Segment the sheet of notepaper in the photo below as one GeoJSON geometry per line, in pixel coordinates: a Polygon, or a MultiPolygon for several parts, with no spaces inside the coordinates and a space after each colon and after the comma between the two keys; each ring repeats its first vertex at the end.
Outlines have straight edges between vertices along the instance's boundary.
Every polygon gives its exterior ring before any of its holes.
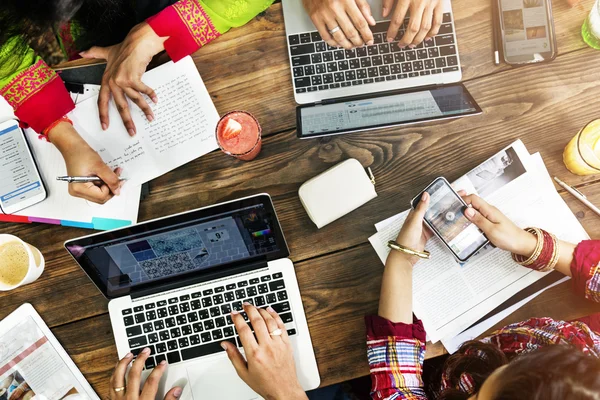
{"type": "MultiPolygon", "coordinates": [[[[33,130],[27,129],[25,133],[47,191],[47,198],[41,202],[14,214],[29,217],[29,221],[54,224],[58,224],[104,230],[116,228],[137,223],[141,186],[127,183],[122,188],[121,195],[113,198],[103,205],[98,204],[68,195],[68,183],[56,181],[56,177],[67,175],[65,163],[62,156],[53,144],[39,138],[33,130]]],[[[15,118],[12,108],[0,96],[0,122],[15,118]]]]}
{"type": "Polygon", "coordinates": [[[110,125],[106,131],[102,131],[98,115],[97,96],[92,97],[78,104],[71,116],[77,129],[84,138],[101,156],[108,165],[114,168],[118,166],[123,168],[123,175],[128,179],[128,183],[141,184],[153,179],[218,148],[214,131],[220,117],[190,56],[175,63],[170,62],[145,73],[142,80],[156,92],[159,101],[155,104],[146,97],[154,113],[154,122],[149,122],[141,110],[134,104],[130,102],[130,110],[138,133],[133,137],[129,136],[113,101],[109,104],[110,125]]]}
{"type": "Polygon", "coordinates": [[[79,198],[71,196],[68,192],[68,183],[56,180],[57,176],[67,176],[66,166],[63,157],[54,145],[45,140],[41,140],[33,130],[27,129],[26,135],[47,191],[47,198],[41,202],[16,213],[16,215],[27,216],[35,222],[52,223],[105,230],[129,225],[137,223],[141,186],[128,182],[123,185],[120,195],[114,197],[103,205],[98,204],[79,198]]]}

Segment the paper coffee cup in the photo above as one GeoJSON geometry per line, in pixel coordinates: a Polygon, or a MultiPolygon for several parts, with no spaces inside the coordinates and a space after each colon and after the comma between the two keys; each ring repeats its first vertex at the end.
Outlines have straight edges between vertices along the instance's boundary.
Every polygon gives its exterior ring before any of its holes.
{"type": "MultiPolygon", "coordinates": [[[[11,290],[23,285],[34,282],[36,280],[40,277],[44,269],[45,264],[44,259],[40,251],[36,248],[23,241],[17,237],[9,234],[0,234],[0,247],[10,242],[16,242],[21,244],[27,253],[28,259],[27,271],[22,280],[16,284],[10,285],[0,279],[0,291],[6,291],[11,290]]],[[[11,268],[11,266],[7,265],[5,260],[1,259],[2,256],[0,252],[0,268],[11,268]]]]}

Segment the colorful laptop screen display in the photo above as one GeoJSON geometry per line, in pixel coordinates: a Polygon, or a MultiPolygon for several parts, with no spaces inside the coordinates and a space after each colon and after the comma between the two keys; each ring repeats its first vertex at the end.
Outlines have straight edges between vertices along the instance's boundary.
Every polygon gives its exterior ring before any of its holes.
{"type": "Polygon", "coordinates": [[[129,234],[128,229],[121,230],[126,234],[112,240],[95,242],[83,247],[78,243],[68,243],[67,248],[86,270],[92,268],[109,293],[120,293],[136,286],[193,272],[197,273],[223,266],[276,254],[287,249],[284,242],[278,238],[279,225],[270,204],[257,203],[233,210],[196,218],[191,215],[188,221],[172,224],[161,224],[154,229],[146,229],[142,232],[129,234]]]}

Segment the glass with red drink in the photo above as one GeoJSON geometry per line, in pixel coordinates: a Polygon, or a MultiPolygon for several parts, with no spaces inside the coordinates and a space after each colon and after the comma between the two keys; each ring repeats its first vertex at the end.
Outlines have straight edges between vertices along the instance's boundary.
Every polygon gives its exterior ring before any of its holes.
{"type": "Polygon", "coordinates": [[[248,161],[252,160],[260,153],[262,141],[261,138],[261,128],[256,118],[249,113],[244,111],[233,111],[224,115],[219,121],[216,128],[216,136],[217,142],[222,151],[227,154],[241,160],[248,161]]]}

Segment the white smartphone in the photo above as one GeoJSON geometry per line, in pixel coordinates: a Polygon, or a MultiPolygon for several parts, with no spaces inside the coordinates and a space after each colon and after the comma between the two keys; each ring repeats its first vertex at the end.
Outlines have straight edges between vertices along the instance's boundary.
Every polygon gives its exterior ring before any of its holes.
{"type": "Polygon", "coordinates": [[[424,221],[452,253],[459,262],[465,262],[490,242],[480,229],[468,220],[464,214],[464,210],[467,205],[444,177],[438,177],[425,190],[412,200],[411,204],[414,209],[419,202],[424,192],[429,193],[430,197],[429,207],[425,214],[424,221]]]}
{"type": "Polygon", "coordinates": [[[15,119],[0,123],[0,211],[5,214],[11,214],[40,202],[46,198],[47,193],[24,133],[15,119]]]}

